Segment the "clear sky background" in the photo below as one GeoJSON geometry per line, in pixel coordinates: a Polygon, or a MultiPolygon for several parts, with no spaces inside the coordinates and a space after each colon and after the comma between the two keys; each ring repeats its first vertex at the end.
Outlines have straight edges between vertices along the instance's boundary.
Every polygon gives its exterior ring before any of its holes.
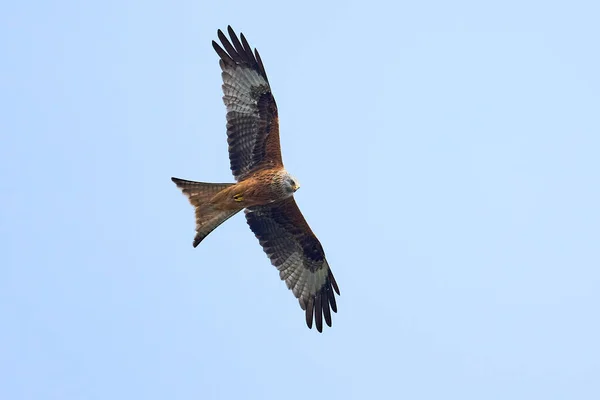
{"type": "Polygon", "coordinates": [[[412,399],[600,399],[600,50],[600,7],[596,1],[452,1],[397,2],[159,1],[4,1],[0,15],[0,399],[7,399],[412,399]],[[296,200],[323,245],[342,292],[332,326],[322,334],[306,328],[303,314],[239,213],[193,250],[194,211],[170,180],[170,176],[207,181],[231,181],[218,59],[209,42],[229,23],[261,51],[279,108],[284,163],[302,184],[296,200]]]}

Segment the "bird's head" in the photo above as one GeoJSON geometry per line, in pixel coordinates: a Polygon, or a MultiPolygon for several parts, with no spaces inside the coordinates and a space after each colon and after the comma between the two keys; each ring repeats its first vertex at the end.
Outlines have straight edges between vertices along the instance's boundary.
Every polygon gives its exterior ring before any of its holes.
{"type": "Polygon", "coordinates": [[[292,194],[297,191],[300,187],[298,180],[288,173],[286,171],[285,177],[283,181],[284,181],[285,188],[288,193],[292,194]]]}

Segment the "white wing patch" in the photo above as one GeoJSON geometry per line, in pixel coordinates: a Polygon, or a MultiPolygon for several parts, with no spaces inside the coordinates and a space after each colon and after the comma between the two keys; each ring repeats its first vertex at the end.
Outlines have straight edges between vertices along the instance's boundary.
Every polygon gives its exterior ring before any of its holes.
{"type": "Polygon", "coordinates": [[[227,67],[222,73],[223,84],[222,87],[224,95],[223,99],[228,111],[236,111],[250,114],[257,113],[256,105],[258,101],[252,95],[252,88],[263,86],[268,86],[266,80],[255,71],[251,69],[238,66],[233,70],[227,67]]]}
{"type": "Polygon", "coordinates": [[[285,281],[287,286],[299,300],[302,308],[305,309],[306,302],[308,298],[315,295],[322,287],[326,280],[328,272],[328,267],[327,262],[320,268],[313,273],[303,265],[303,258],[302,253],[296,251],[291,254],[282,264],[277,267],[280,272],[280,278],[285,281]]]}

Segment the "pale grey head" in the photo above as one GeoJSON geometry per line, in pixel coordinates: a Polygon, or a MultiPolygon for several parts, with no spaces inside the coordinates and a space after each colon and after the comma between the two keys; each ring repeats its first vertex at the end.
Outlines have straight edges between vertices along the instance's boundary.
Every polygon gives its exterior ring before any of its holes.
{"type": "Polygon", "coordinates": [[[282,170],[278,175],[277,173],[277,180],[276,178],[278,188],[284,198],[292,196],[300,187],[298,180],[286,171],[282,170]]]}

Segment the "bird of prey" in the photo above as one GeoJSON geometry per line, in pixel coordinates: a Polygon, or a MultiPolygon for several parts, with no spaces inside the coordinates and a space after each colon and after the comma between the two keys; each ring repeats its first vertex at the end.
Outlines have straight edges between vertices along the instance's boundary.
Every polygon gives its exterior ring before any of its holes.
{"type": "Polygon", "coordinates": [[[193,243],[194,248],[210,233],[222,223],[243,209],[249,226],[273,264],[279,271],[280,277],[292,291],[305,313],[307,326],[311,328],[314,320],[317,330],[322,333],[323,317],[327,325],[331,327],[331,311],[337,312],[334,290],[339,295],[338,287],[327,261],[321,244],[305,220],[294,199],[294,194],[300,187],[296,179],[284,169],[280,148],[278,114],[277,108],[262,61],[257,50],[252,50],[243,34],[239,38],[229,25],[229,40],[220,29],[217,33],[222,47],[213,40],[212,45],[219,57],[222,80],[223,100],[226,106],[227,133],[230,164],[236,183],[205,183],[172,178],[173,182],[181,189],[195,209],[196,233],[193,243]]]}

